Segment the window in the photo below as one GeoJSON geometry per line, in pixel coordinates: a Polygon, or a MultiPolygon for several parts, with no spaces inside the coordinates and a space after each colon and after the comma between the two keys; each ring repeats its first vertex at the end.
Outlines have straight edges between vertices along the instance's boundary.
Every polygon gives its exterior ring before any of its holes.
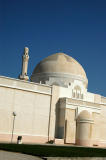
{"type": "Polygon", "coordinates": [[[77,87],[76,85],[72,91],[72,94],[73,98],[82,99],[83,99],[83,93],[82,95],[80,86],[77,85],[77,87]]]}

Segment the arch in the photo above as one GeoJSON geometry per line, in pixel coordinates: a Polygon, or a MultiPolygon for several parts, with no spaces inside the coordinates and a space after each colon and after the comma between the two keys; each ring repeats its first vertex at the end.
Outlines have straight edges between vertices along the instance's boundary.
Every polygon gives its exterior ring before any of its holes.
{"type": "Polygon", "coordinates": [[[82,99],[83,99],[83,95],[81,91],[81,87],[78,85],[76,85],[72,91],[73,98],[82,99]]]}
{"type": "Polygon", "coordinates": [[[80,86],[77,85],[73,88],[76,90],[82,91],[81,90],[80,86]]]}

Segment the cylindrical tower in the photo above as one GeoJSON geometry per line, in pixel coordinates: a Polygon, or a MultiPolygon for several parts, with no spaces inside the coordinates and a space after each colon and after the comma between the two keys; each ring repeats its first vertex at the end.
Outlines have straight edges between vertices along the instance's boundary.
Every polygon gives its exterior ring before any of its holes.
{"type": "Polygon", "coordinates": [[[93,120],[91,115],[88,111],[84,110],[85,111],[82,111],[79,115],[77,119],[77,123],[76,138],[76,143],[77,145],[88,146],[92,146],[92,130],[93,120]]]}

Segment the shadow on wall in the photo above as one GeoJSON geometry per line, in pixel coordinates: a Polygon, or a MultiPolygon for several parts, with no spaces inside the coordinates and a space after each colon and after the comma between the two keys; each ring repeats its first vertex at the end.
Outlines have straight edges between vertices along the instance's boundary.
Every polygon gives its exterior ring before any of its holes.
{"type": "Polygon", "coordinates": [[[56,118],[55,123],[55,138],[62,139],[64,138],[64,125],[61,125],[61,121],[62,123],[61,118],[61,113],[60,104],[60,100],[58,100],[57,104],[56,102],[55,114],[56,118]]]}

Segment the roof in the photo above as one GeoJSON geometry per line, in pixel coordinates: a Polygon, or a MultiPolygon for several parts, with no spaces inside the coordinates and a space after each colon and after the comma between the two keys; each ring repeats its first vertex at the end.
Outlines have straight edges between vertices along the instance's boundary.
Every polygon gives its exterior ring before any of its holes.
{"type": "Polygon", "coordinates": [[[83,68],[75,59],[70,56],[67,55],[63,53],[58,53],[51,55],[46,58],[39,63],[35,68],[33,72],[33,76],[34,74],[43,73],[62,73],[69,74],[81,77],[87,81],[87,77],[85,72],[83,68]]]}

